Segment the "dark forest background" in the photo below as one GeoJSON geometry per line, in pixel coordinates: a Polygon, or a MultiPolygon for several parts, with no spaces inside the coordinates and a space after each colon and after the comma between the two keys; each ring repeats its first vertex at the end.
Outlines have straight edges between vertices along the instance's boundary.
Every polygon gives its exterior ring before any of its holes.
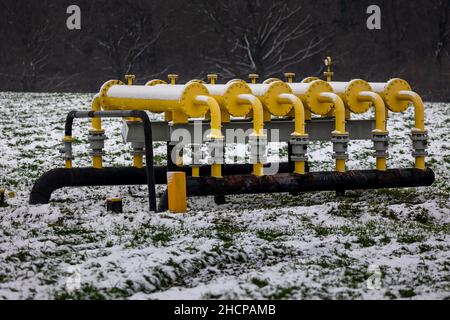
{"type": "Polygon", "coordinates": [[[334,80],[346,80],[360,78],[372,81],[385,81],[392,77],[405,78],[426,100],[450,101],[450,0],[398,0],[387,1],[325,0],[321,1],[255,0],[210,1],[204,0],[175,0],[153,1],[123,0],[96,1],[90,0],[52,1],[0,0],[0,91],[56,91],[95,92],[105,80],[121,78],[128,73],[135,74],[140,84],[154,78],[166,78],[167,73],[178,73],[182,82],[195,78],[205,78],[207,73],[219,73],[219,83],[231,78],[247,78],[247,73],[259,73],[262,79],[273,76],[282,77],[282,72],[295,72],[298,79],[313,75],[321,75],[322,60],[328,55],[333,57],[334,80]],[[381,30],[370,30],[366,27],[367,7],[373,3],[381,7],[381,30]],[[67,6],[75,4],[81,8],[81,30],[68,30],[66,26],[67,6]]]}

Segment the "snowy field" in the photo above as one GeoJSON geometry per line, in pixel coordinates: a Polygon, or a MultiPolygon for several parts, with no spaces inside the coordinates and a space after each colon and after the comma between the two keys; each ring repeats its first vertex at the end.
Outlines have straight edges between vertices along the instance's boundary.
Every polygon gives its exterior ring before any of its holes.
{"type": "MultiPolygon", "coordinates": [[[[33,182],[45,171],[64,164],[58,150],[63,134],[65,114],[72,109],[88,109],[92,94],[28,94],[0,93],[0,186],[17,194],[9,201],[10,207],[0,209],[0,299],[191,299],[439,299],[450,298],[450,104],[426,103],[426,124],[429,130],[430,142],[428,163],[436,172],[436,181],[431,187],[412,189],[394,189],[348,192],[344,198],[336,198],[333,192],[303,194],[298,196],[283,194],[227,197],[228,203],[221,206],[214,205],[212,197],[189,199],[189,214],[147,213],[146,186],[68,189],[55,192],[49,205],[30,206],[27,202],[33,182]],[[119,195],[124,198],[124,214],[106,213],[105,198],[119,195]]],[[[414,120],[411,107],[406,114],[391,114],[388,125],[391,132],[389,167],[408,167],[412,166],[410,131],[414,120]]],[[[131,164],[130,147],[122,144],[120,136],[120,120],[104,120],[107,136],[105,165],[127,165],[131,164]]],[[[74,127],[76,166],[88,166],[90,162],[87,146],[88,121],[76,119],[74,127]]],[[[351,142],[349,168],[374,168],[374,160],[370,155],[371,141],[351,142]]],[[[331,143],[313,143],[310,148],[311,170],[329,170],[333,168],[331,143]]],[[[158,164],[164,163],[164,145],[155,143],[158,164]]],[[[158,195],[164,190],[159,186],[158,195]]]]}

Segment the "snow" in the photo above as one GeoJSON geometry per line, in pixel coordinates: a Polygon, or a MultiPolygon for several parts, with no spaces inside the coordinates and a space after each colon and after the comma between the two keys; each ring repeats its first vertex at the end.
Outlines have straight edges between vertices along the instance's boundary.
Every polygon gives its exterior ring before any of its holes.
{"type": "MultiPolygon", "coordinates": [[[[189,198],[187,215],[147,212],[146,186],[127,186],[84,188],[68,188],[54,192],[51,204],[32,206],[27,203],[33,183],[43,172],[64,164],[58,150],[63,136],[65,114],[72,109],[90,110],[91,94],[70,94],[0,93],[0,186],[16,193],[15,198],[8,198],[9,207],[0,208],[0,299],[84,299],[95,298],[118,299],[270,299],[274,298],[291,299],[408,299],[441,299],[450,297],[450,205],[449,201],[450,151],[450,104],[426,103],[426,123],[430,137],[427,162],[437,174],[433,186],[423,188],[348,192],[346,197],[338,198],[331,192],[301,194],[296,196],[285,194],[228,196],[226,205],[214,205],[213,197],[189,198]],[[119,196],[124,199],[124,212],[119,214],[106,213],[105,198],[119,196]],[[371,264],[381,269],[380,289],[369,289],[366,282],[371,264]],[[67,285],[71,266],[79,266],[81,288],[72,292],[67,285]]],[[[410,133],[414,122],[413,111],[411,107],[405,114],[389,114],[388,128],[391,133],[388,167],[410,167],[412,163],[410,133]]],[[[102,122],[107,134],[105,166],[131,165],[130,145],[123,145],[120,134],[121,120],[106,119],[102,122]]],[[[332,170],[334,165],[331,142],[311,142],[308,152],[312,171],[332,170]]],[[[78,119],[74,124],[74,166],[89,166],[87,133],[90,121],[78,119]]],[[[370,141],[350,141],[348,165],[350,169],[374,167],[370,141]]],[[[281,160],[286,160],[285,144],[271,144],[273,160],[279,148],[281,160]]],[[[159,163],[163,163],[165,144],[155,143],[154,147],[159,163]]],[[[368,114],[353,116],[358,119],[373,116],[373,109],[368,114]]],[[[161,119],[162,115],[152,114],[151,119],[161,119]]],[[[159,186],[157,192],[159,196],[165,187],[159,186]]],[[[242,150],[238,152],[241,157],[246,153],[242,150]]]]}
{"type": "Polygon", "coordinates": [[[157,85],[153,86],[137,85],[130,86],[126,85],[114,85],[107,91],[107,96],[113,98],[141,99],[152,100],[178,101],[181,97],[183,93],[186,88],[186,85],[157,85]]]}

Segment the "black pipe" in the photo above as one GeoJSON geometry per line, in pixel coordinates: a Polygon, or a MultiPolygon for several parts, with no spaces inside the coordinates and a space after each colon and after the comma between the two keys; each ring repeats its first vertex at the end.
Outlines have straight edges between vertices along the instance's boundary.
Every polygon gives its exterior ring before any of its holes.
{"type": "Polygon", "coordinates": [[[344,173],[334,172],[312,172],[302,175],[287,173],[257,177],[253,175],[237,175],[225,176],[220,179],[209,177],[187,178],[187,196],[193,196],[243,194],[258,193],[302,192],[315,191],[325,191],[346,190],[369,189],[388,188],[411,187],[428,186],[432,184],[435,178],[434,173],[431,169],[422,170],[416,169],[390,169],[386,171],[370,170],[362,170],[348,171],[344,173]]]}
{"type": "MultiPolygon", "coordinates": [[[[146,168],[124,167],[106,167],[99,169],[90,167],[86,168],[59,168],[53,169],[43,174],[35,183],[32,189],[29,200],[29,204],[45,204],[49,202],[52,194],[55,190],[65,187],[100,186],[123,185],[139,185],[147,183],[147,172],[146,168]]],[[[250,174],[253,168],[252,164],[230,164],[222,166],[222,175],[227,175],[250,174]]],[[[153,171],[155,184],[166,184],[167,180],[167,166],[154,166],[153,171]]],[[[201,176],[210,176],[210,166],[205,165],[200,167],[200,172],[201,176]]],[[[289,172],[288,163],[280,163],[279,172],[289,172]]],[[[177,167],[176,171],[182,171],[186,172],[187,176],[191,176],[191,169],[185,166],[183,167],[177,167]]]]}
{"type": "MultiPolygon", "coordinates": [[[[150,211],[156,211],[157,206],[156,199],[155,181],[153,159],[153,141],[151,125],[149,118],[146,112],[141,110],[128,110],[124,111],[120,110],[114,110],[110,111],[70,111],[66,117],[65,130],[65,136],[72,136],[73,118],[93,118],[100,117],[98,118],[119,117],[134,117],[139,118],[142,120],[144,131],[144,137],[146,168],[146,180],[148,188],[149,206],[150,211]]],[[[31,195],[30,197],[30,204],[31,202],[31,195]]]]}

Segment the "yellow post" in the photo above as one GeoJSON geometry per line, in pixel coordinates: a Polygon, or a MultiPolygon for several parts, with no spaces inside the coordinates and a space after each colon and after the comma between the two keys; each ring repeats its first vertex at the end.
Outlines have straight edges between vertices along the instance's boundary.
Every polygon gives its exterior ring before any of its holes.
{"type": "MultiPolygon", "coordinates": [[[[104,133],[104,131],[102,128],[101,123],[101,118],[92,118],[91,122],[92,126],[91,132],[96,133],[104,133]]],[[[92,159],[92,164],[94,168],[102,168],[103,166],[102,156],[93,156],[92,159]]],[[[97,111],[101,111],[100,99],[97,95],[93,100],[91,109],[95,112],[97,111]]]]}
{"type": "Polygon", "coordinates": [[[175,83],[176,85],[176,82],[179,76],[176,74],[169,74],[168,77],[169,81],[170,79],[170,84],[174,85],[175,83]]]}
{"type": "Polygon", "coordinates": [[[285,76],[288,83],[292,83],[293,82],[295,77],[295,73],[291,72],[288,72],[284,73],[284,75],[285,76]]]}
{"type": "Polygon", "coordinates": [[[192,177],[200,177],[200,167],[196,166],[193,166],[192,169],[192,174],[191,172],[192,177]]]}
{"type": "MultiPolygon", "coordinates": [[[[65,168],[69,168],[68,169],[72,168],[72,160],[70,159],[65,159],[65,168]]],[[[71,136],[66,136],[63,138],[63,142],[65,143],[68,142],[72,143],[73,141],[73,137],[71,136]]]]}
{"type": "Polygon", "coordinates": [[[175,213],[183,213],[187,212],[187,205],[186,182],[186,174],[183,172],[168,172],[167,175],[168,204],[169,211],[175,213]]]}

